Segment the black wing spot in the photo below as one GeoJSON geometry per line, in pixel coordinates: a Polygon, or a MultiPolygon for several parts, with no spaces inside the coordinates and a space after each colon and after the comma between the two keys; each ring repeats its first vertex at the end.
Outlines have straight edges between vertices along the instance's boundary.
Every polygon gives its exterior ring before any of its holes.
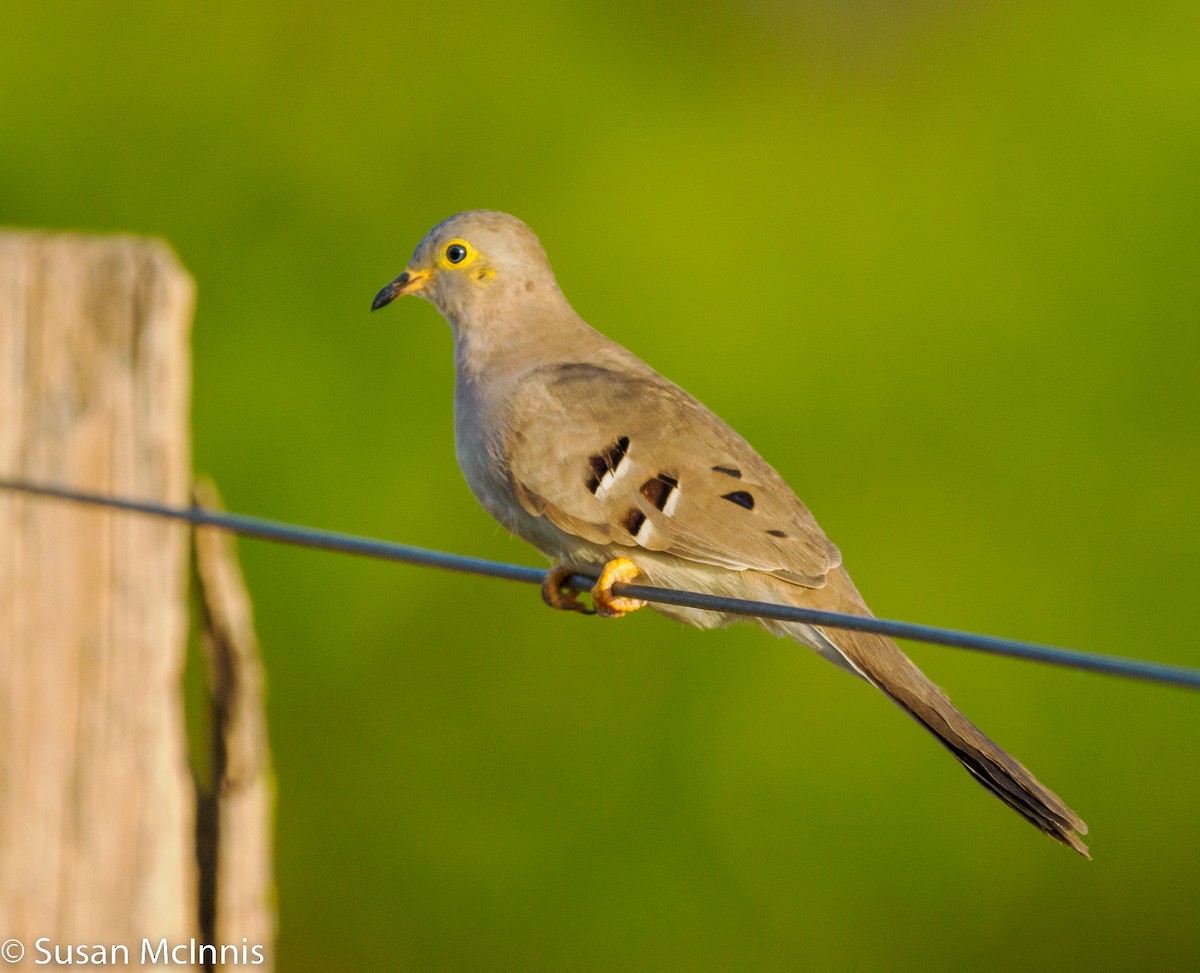
{"type": "Polygon", "coordinates": [[[742,472],[737,468],[718,465],[711,468],[713,471],[738,479],[742,478],[742,472]]]}
{"type": "Polygon", "coordinates": [[[589,462],[591,474],[586,481],[587,488],[595,495],[605,475],[615,472],[627,453],[630,443],[629,437],[621,436],[611,445],[599,453],[589,457],[589,462]]]}
{"type": "Polygon", "coordinates": [[[628,532],[636,538],[643,526],[646,520],[646,515],[636,507],[632,507],[625,515],[623,519],[623,525],[628,532]]]}
{"type": "Polygon", "coordinates": [[[640,488],[640,493],[654,506],[660,511],[664,509],[672,492],[678,487],[678,480],[666,474],[660,473],[646,481],[640,488]]]}
{"type": "Polygon", "coordinates": [[[787,536],[785,532],[781,530],[774,529],[770,529],[766,531],[769,535],[779,538],[784,538],[787,536]]]}
{"type": "Polygon", "coordinates": [[[601,479],[607,471],[607,466],[604,462],[603,457],[597,456],[591,456],[589,462],[591,467],[592,473],[586,481],[586,485],[590,492],[594,494],[598,491],[601,479]]]}
{"type": "Polygon", "coordinates": [[[753,497],[748,491],[736,491],[723,495],[723,498],[744,508],[750,510],[754,508],[755,502],[753,497]]]}

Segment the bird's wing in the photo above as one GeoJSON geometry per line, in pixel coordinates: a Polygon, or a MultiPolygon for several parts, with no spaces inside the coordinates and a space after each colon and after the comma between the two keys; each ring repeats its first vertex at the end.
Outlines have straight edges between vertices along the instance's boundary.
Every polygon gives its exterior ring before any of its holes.
{"type": "Polygon", "coordinates": [[[802,586],[819,587],[842,558],[804,505],[782,479],[737,433],[692,397],[654,373],[634,374],[615,366],[568,362],[535,369],[522,377],[509,420],[504,450],[515,494],[528,513],[546,517],[561,530],[594,543],[638,547],[728,569],[761,571],[802,586]]]}

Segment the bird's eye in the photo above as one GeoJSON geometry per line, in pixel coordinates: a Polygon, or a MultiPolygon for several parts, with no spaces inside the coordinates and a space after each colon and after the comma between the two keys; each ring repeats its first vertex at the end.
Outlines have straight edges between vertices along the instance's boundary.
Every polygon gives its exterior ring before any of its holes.
{"type": "Polygon", "coordinates": [[[467,256],[467,250],[465,246],[456,243],[448,246],[445,251],[445,256],[448,262],[452,264],[457,264],[462,262],[467,256]]]}

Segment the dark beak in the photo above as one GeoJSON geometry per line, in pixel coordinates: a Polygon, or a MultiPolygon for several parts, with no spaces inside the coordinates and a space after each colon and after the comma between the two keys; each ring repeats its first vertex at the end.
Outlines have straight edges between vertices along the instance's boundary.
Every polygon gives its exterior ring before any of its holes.
{"type": "Polygon", "coordinates": [[[416,292],[422,289],[429,278],[429,272],[406,270],[380,290],[373,300],[371,308],[374,311],[389,304],[396,299],[405,295],[416,292]]]}

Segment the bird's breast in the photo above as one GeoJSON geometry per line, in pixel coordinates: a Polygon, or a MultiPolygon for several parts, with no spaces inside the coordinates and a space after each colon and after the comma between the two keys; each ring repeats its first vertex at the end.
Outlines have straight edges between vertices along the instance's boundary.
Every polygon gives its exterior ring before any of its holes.
{"type": "Polygon", "coordinates": [[[479,397],[474,383],[460,381],[456,383],[454,417],[456,454],[460,466],[470,488],[487,511],[503,523],[505,511],[516,502],[505,468],[496,462],[498,450],[503,439],[503,430],[496,428],[491,418],[494,414],[479,397]]]}
{"type": "Polygon", "coordinates": [[[516,496],[505,447],[507,429],[502,425],[508,413],[507,402],[483,399],[479,386],[460,377],[455,388],[455,435],[457,459],[470,489],[484,509],[509,531],[531,544],[554,562],[565,561],[578,564],[605,563],[606,557],[591,557],[590,545],[560,530],[545,517],[531,514],[516,496]]]}

